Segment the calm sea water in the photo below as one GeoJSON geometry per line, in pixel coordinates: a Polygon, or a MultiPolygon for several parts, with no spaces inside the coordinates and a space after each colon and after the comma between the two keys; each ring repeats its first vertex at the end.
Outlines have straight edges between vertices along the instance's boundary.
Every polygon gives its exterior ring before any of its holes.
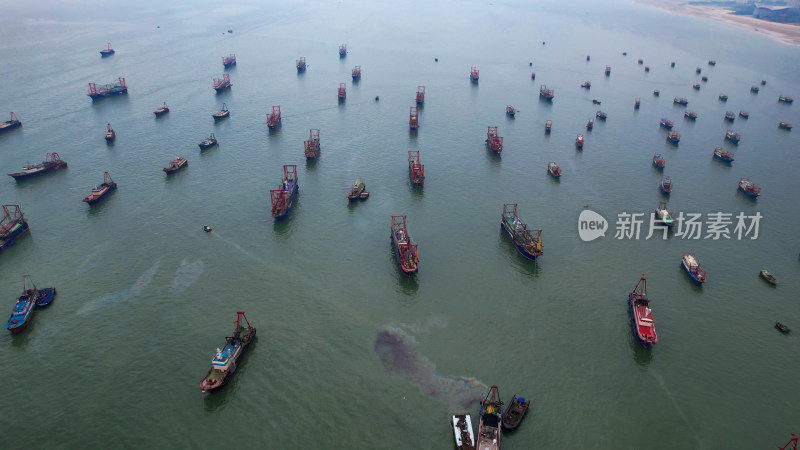
{"type": "Polygon", "coordinates": [[[55,285],[60,295],[21,336],[0,335],[4,389],[0,423],[13,447],[209,447],[228,444],[274,448],[450,448],[449,414],[476,411],[488,386],[496,384],[506,401],[515,393],[534,399],[523,426],[503,438],[506,448],[767,448],[784,443],[800,424],[800,342],[773,329],[776,319],[800,330],[798,259],[798,133],[776,129],[780,119],[800,125],[799,107],[776,103],[779,94],[800,96],[800,50],[728,26],[621,2],[350,2],[140,4],[113,10],[108,6],[8,6],[0,23],[0,113],[15,110],[24,128],[0,135],[0,167],[7,174],[56,150],[70,168],[29,182],[0,181],[1,203],[21,205],[33,232],[0,256],[0,295],[9,312],[26,273],[40,286],[55,285]],[[614,240],[616,214],[652,211],[663,198],[651,157],[662,152],[676,187],[668,202],[672,211],[762,214],[758,240],[614,240]],[[259,336],[230,385],[215,395],[201,396],[198,384],[238,312],[244,310],[259,336]],[[522,219],[543,231],[544,255],[536,264],[521,258],[498,227],[503,203],[519,203],[522,219]],[[624,298],[645,272],[660,341],[652,350],[642,349],[633,336],[624,298]],[[390,248],[389,217],[404,213],[420,252],[420,273],[411,280],[399,274],[390,248]],[[298,165],[300,197],[288,220],[276,224],[270,216],[269,191],[279,183],[284,163],[298,165]],[[578,238],[577,219],[585,204],[607,217],[612,228],[605,238],[587,244],[578,238]],[[85,94],[87,82],[104,83],[126,76],[130,94],[93,103],[85,94]],[[108,170],[119,190],[91,211],[81,201],[108,170]],[[681,254],[694,251],[710,276],[704,288],[694,286],[679,266],[681,254]],[[423,190],[409,186],[406,151],[420,149],[427,176],[423,190]],[[233,90],[215,96],[211,79],[222,74],[221,56],[236,52],[239,66],[229,70],[233,90]],[[408,134],[408,110],[418,84],[428,87],[418,134],[408,134]],[[321,129],[322,158],[307,164],[302,146],[310,128],[321,129]],[[483,144],[488,125],[497,125],[506,145],[502,157],[491,156],[483,144]],[[372,197],[349,206],[344,196],[355,177],[363,177],[372,197]],[[756,202],[736,191],[740,177],[749,177],[764,188],[756,202]],[[178,154],[188,158],[190,167],[167,179],[160,169],[178,154]],[[264,119],[272,105],[282,105],[283,128],[269,134],[264,119]],[[678,147],[667,144],[659,118],[673,119],[682,138],[678,147]],[[609,118],[587,133],[582,127],[598,108],[591,99],[599,99],[609,118]],[[700,119],[691,123],[670,99],[684,95],[700,119]],[[711,159],[716,145],[736,152],[732,167],[711,159]],[[196,143],[213,131],[221,146],[201,154],[196,143]],[[760,268],[771,269],[782,282],[776,289],[757,278],[760,268]],[[728,126],[722,114],[741,109],[752,115],[728,126]],[[544,173],[552,159],[565,171],[560,183],[544,173]],[[216,125],[210,116],[226,102],[232,117],[216,125]],[[556,90],[553,104],[538,100],[540,83],[556,90]],[[743,134],[738,147],[722,142],[728,127],[743,134]],[[118,133],[113,147],[102,139],[108,121],[118,133]],[[97,51],[110,40],[118,54],[102,60],[97,51]],[[308,59],[308,73],[298,75],[293,64],[301,55],[308,59]],[[473,64],[482,71],[479,85],[469,84],[468,71],[473,64]],[[710,80],[692,91],[698,65],[710,80]],[[151,112],[166,101],[172,112],[156,120],[151,112]],[[337,104],[336,87],[347,81],[347,100],[337,104]],[[353,85],[349,70],[362,66],[362,82],[353,85]],[[573,147],[578,132],[587,135],[583,153],[573,147]],[[508,103],[521,110],[513,121],[503,114],[508,103]],[[763,79],[768,83],[757,96],[748,90],[763,79]],[[341,42],[351,50],[344,60],[336,55],[341,42]],[[550,136],[542,129],[547,118],[554,123],[550,136]]]}

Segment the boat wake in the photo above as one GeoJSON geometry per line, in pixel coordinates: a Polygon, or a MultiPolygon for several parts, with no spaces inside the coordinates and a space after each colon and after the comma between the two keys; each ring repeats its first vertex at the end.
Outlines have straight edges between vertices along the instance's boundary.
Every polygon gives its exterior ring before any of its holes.
{"type": "Polygon", "coordinates": [[[155,264],[145,271],[130,287],[108,294],[102,296],[86,304],[78,310],[76,314],[81,315],[85,315],[94,312],[99,308],[110,304],[119,303],[140,297],[144,291],[151,283],[160,265],[160,259],[155,264]]]}
{"type": "Polygon", "coordinates": [[[180,292],[191,286],[196,281],[197,281],[204,270],[204,264],[201,260],[197,260],[189,264],[185,257],[180,266],[176,269],[172,284],[173,291],[180,292]]]}
{"type": "Polygon", "coordinates": [[[416,385],[424,392],[451,407],[464,409],[473,406],[483,398],[487,390],[487,386],[475,378],[450,376],[442,375],[436,372],[435,364],[415,350],[416,342],[413,337],[396,327],[389,326],[378,332],[374,348],[380,359],[382,364],[387,371],[400,374],[416,385]]]}

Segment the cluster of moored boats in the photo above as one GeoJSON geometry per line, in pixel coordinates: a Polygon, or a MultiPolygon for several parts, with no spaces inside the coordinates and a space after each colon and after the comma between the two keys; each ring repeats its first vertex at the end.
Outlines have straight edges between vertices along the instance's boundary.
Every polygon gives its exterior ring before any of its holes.
{"type": "Polygon", "coordinates": [[[455,444],[459,450],[495,450],[500,449],[504,429],[508,431],[518,428],[530,405],[531,401],[521,396],[514,395],[505,410],[504,404],[500,399],[498,386],[491,386],[485,398],[479,403],[478,424],[477,436],[474,432],[471,414],[465,413],[451,415],[451,425],[453,429],[455,444]]]}

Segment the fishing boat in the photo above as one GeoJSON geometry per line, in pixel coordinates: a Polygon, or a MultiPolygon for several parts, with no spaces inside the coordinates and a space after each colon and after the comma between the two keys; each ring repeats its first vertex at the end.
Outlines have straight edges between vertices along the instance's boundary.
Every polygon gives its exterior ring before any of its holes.
{"type": "Polygon", "coordinates": [[[23,124],[17,118],[14,112],[10,112],[10,120],[6,121],[0,122],[0,133],[19,127],[23,124]]]}
{"type": "Polygon", "coordinates": [[[590,89],[591,88],[591,84],[590,81],[586,81],[580,85],[582,86],[581,87],[586,89],[590,89]]]}
{"type": "Polygon", "coordinates": [[[577,134],[576,141],[576,147],[580,149],[582,149],[584,144],[584,136],[581,134],[577,134]]]}
{"type": "Polygon", "coordinates": [[[530,401],[520,396],[514,395],[508,406],[502,414],[502,422],[503,428],[510,430],[518,427],[530,405],[530,401]]]}
{"type": "Polygon", "coordinates": [[[221,74],[221,78],[213,78],[213,88],[218,92],[228,89],[232,87],[229,74],[221,74]]]}
{"type": "Polygon", "coordinates": [[[708,81],[708,77],[706,76],[702,76],[701,79],[702,82],[706,82],[708,81]]]}
{"type": "Polygon", "coordinates": [[[280,106],[272,106],[272,113],[266,115],[267,126],[269,130],[273,130],[282,125],[282,121],[281,112],[280,106]]]}
{"type": "Polygon", "coordinates": [[[734,155],[734,154],[726,150],[724,150],[720,147],[716,147],[713,153],[713,156],[721,160],[729,163],[735,160],[734,155]]]}
{"type": "Polygon", "coordinates": [[[161,107],[154,111],[155,116],[161,116],[168,113],[170,111],[166,104],[166,102],[164,102],[162,107],[161,107]]]}
{"type": "Polygon", "coordinates": [[[39,164],[28,164],[23,166],[21,172],[7,174],[13,178],[18,182],[64,168],[68,166],[66,162],[60,159],[59,154],[54,152],[52,153],[47,153],[46,156],[45,161],[39,164]]]}
{"type": "Polygon", "coordinates": [[[601,120],[605,121],[607,117],[607,115],[605,112],[598,110],[596,113],[596,117],[601,120]]]}
{"type": "Polygon", "coordinates": [[[653,157],[653,165],[660,169],[664,169],[666,164],[666,162],[661,153],[655,153],[653,157]]]}
{"type": "Polygon", "coordinates": [[[307,160],[312,160],[316,158],[320,155],[321,146],[320,131],[319,129],[310,129],[309,140],[304,141],[304,155],[307,160]]]}
{"type": "Polygon", "coordinates": [[[792,330],[785,325],[781,323],[776,321],[775,324],[775,328],[779,330],[780,332],[785,334],[790,332],[792,330]]]}
{"type": "Polygon", "coordinates": [[[635,100],[635,109],[639,109],[640,107],[641,99],[637,97],[635,100]]]}
{"type": "Polygon", "coordinates": [[[473,83],[477,83],[479,79],[479,71],[475,66],[471,67],[470,72],[469,78],[473,83]]]}
{"type": "Polygon", "coordinates": [[[115,140],[116,135],[115,132],[111,126],[109,122],[107,125],[107,130],[105,134],[105,139],[107,142],[111,142],[115,140]]]}
{"type": "Polygon", "coordinates": [[[727,102],[726,101],[728,100],[728,96],[726,94],[722,93],[718,96],[719,100],[727,102]]]}
{"type": "Polygon", "coordinates": [[[708,63],[709,66],[714,66],[716,65],[716,61],[712,60],[709,60],[708,63]]]}
{"type": "Polygon", "coordinates": [[[361,66],[355,66],[352,70],[351,72],[352,80],[355,81],[360,81],[361,77],[361,66]]]}
{"type": "Polygon", "coordinates": [[[417,105],[422,105],[424,104],[425,96],[425,86],[418,86],[415,98],[415,101],[417,105]]]}
{"type": "Polygon", "coordinates": [[[605,68],[605,72],[604,72],[606,76],[609,76],[611,72],[611,67],[610,65],[606,65],[605,68]]]}
{"type": "Polygon", "coordinates": [[[755,198],[759,197],[761,192],[761,188],[757,186],[748,178],[741,178],[739,181],[738,186],[744,193],[750,196],[755,198]]]}
{"type": "Polygon", "coordinates": [[[653,95],[657,97],[660,96],[660,91],[657,89],[656,89],[653,91],[653,95]]]}
{"type": "Polygon", "coordinates": [[[532,72],[531,75],[531,80],[535,80],[536,76],[535,72],[532,72]]]}
{"type": "Polygon", "coordinates": [[[244,312],[237,312],[236,326],[231,336],[226,337],[225,343],[222,349],[218,348],[214,356],[211,361],[211,366],[207,374],[200,382],[201,391],[203,394],[217,391],[227,383],[235,372],[243,356],[254,339],[256,334],[256,328],[252,327],[246,317],[244,312]]]}
{"type": "Polygon", "coordinates": [[[661,126],[670,130],[673,128],[674,124],[673,122],[665,118],[661,118],[660,123],[661,126]]]}
{"type": "Polygon", "coordinates": [[[545,130],[548,134],[551,131],[552,127],[552,120],[547,120],[545,124],[545,130]]]}
{"type": "Polygon", "coordinates": [[[337,97],[339,101],[342,101],[346,99],[346,83],[340,83],[338,88],[337,91],[337,97]]]}
{"type": "Polygon", "coordinates": [[[600,105],[601,103],[602,102],[596,99],[593,99],[592,102],[593,104],[600,105]]]}
{"type": "Polygon", "coordinates": [[[766,281],[773,285],[777,285],[778,283],[778,279],[771,274],[768,270],[765,269],[760,271],[760,276],[766,281]]]}
{"type": "Polygon", "coordinates": [[[698,90],[700,89],[700,85],[699,83],[695,83],[692,85],[693,89],[698,90]]]}
{"type": "Polygon", "coordinates": [[[502,409],[503,403],[499,400],[498,386],[491,386],[491,387],[485,398],[481,403],[478,433],[478,444],[477,448],[480,450],[500,450],[502,429],[501,427],[502,409]]]}
{"type": "Polygon", "coordinates": [[[793,99],[794,98],[781,95],[780,97],[779,95],[779,102],[787,103],[789,104],[793,103],[793,99]]]}
{"type": "Polygon", "coordinates": [[[671,63],[670,65],[672,69],[673,68],[675,67],[675,62],[674,61],[672,62],[671,63]]]}
{"type": "Polygon", "coordinates": [[[739,116],[745,119],[749,119],[750,115],[749,112],[742,110],[739,111],[739,116]]]}
{"type": "Polygon", "coordinates": [[[657,207],[654,212],[656,221],[668,227],[672,227],[675,222],[670,211],[666,209],[667,202],[661,201],[657,207]]]}
{"type": "Polygon", "coordinates": [[[49,287],[49,288],[38,289],[38,298],[36,302],[36,306],[40,308],[44,308],[48,306],[52,303],[55,298],[57,292],[55,287],[49,287]]]}
{"type": "Polygon", "coordinates": [[[296,167],[296,165],[283,165],[283,178],[281,183],[276,190],[270,190],[271,206],[271,213],[275,220],[282,220],[289,214],[297,197],[299,189],[296,167]]]}
{"type": "Polygon", "coordinates": [[[409,128],[412,132],[418,130],[420,126],[419,121],[418,108],[414,106],[410,107],[409,124],[409,128]]]}
{"type": "Polygon", "coordinates": [[[413,185],[418,186],[422,186],[424,182],[425,178],[424,167],[420,160],[420,153],[417,149],[416,151],[408,151],[408,158],[409,176],[413,185]]]}
{"type": "Polygon", "coordinates": [[[12,246],[16,241],[19,238],[29,230],[29,226],[19,206],[17,205],[2,205],[3,216],[0,220],[0,252],[6,248],[12,246]]]}
{"type": "Polygon", "coordinates": [[[365,189],[365,183],[360,179],[356,179],[350,190],[347,195],[347,199],[351,202],[358,200],[362,200],[368,198],[369,194],[365,189]]]}
{"type": "Polygon", "coordinates": [[[725,138],[732,142],[738,144],[741,138],[740,134],[735,132],[732,130],[728,130],[727,129],[725,138]]]}
{"type": "Polygon", "coordinates": [[[736,116],[734,112],[730,111],[727,111],[725,114],[725,120],[732,122],[734,121],[736,116]]]}
{"type": "Polygon", "coordinates": [[[231,54],[227,57],[222,56],[222,60],[224,68],[228,68],[236,65],[237,61],[236,60],[236,56],[235,54],[231,54]]]}
{"type": "Polygon", "coordinates": [[[782,121],[780,122],[779,123],[779,128],[789,130],[791,130],[793,126],[790,123],[782,121]]]}
{"type": "Polygon", "coordinates": [[[218,143],[213,133],[211,133],[209,137],[202,140],[198,145],[201,150],[205,150],[214,146],[218,145],[218,143]]]}
{"type": "Polygon", "coordinates": [[[682,265],[693,281],[697,282],[699,284],[705,283],[706,279],[706,272],[700,266],[698,262],[693,253],[684,253],[682,259],[682,265]]]}
{"type": "Polygon", "coordinates": [[[540,88],[539,95],[540,93],[540,98],[542,98],[548,101],[552,101],[554,97],[554,92],[552,89],[548,89],[545,85],[541,85],[540,88]]]}
{"type": "Polygon", "coordinates": [[[684,117],[689,119],[692,120],[696,120],[697,118],[697,113],[688,110],[684,112],[684,117]]]}
{"type": "Polygon", "coordinates": [[[184,157],[178,157],[169,163],[168,167],[163,168],[163,171],[168,175],[174,174],[174,173],[188,165],[188,160],[184,157]]]}
{"type": "Polygon", "coordinates": [[[676,132],[671,130],[668,134],[667,139],[669,141],[674,144],[678,144],[680,140],[680,135],[676,132]]]}
{"type": "Polygon", "coordinates": [[[642,59],[638,59],[637,63],[640,65],[644,64],[643,63],[643,60],[642,59]]]}
{"type": "Polygon", "coordinates": [[[471,422],[471,418],[469,414],[456,414],[451,417],[451,424],[453,428],[456,447],[459,450],[475,450],[475,439],[471,422]]]}
{"type": "Polygon", "coordinates": [[[696,73],[699,74],[701,73],[701,68],[699,67],[696,68],[696,73]]]}
{"type": "Polygon", "coordinates": [[[503,137],[498,135],[498,126],[488,126],[486,142],[487,148],[494,153],[498,155],[502,153],[503,149],[503,137]]]}
{"type": "Polygon", "coordinates": [[[219,121],[228,117],[229,117],[230,113],[230,112],[227,107],[226,103],[223,103],[222,109],[212,115],[212,118],[213,116],[215,122],[219,121]]]}
{"type": "Polygon", "coordinates": [[[645,66],[644,69],[645,72],[649,72],[650,71],[650,67],[649,66],[645,66]]]}
{"type": "Polygon", "coordinates": [[[413,244],[407,229],[407,220],[405,215],[401,216],[391,216],[391,222],[390,235],[392,244],[398,265],[404,274],[410,276],[418,271],[418,254],[417,245],[413,244]]]}
{"type": "Polygon", "coordinates": [[[527,224],[523,223],[518,216],[518,204],[504,204],[501,219],[501,227],[509,237],[516,248],[522,255],[531,260],[534,260],[543,254],[542,248],[541,229],[536,230],[532,230],[528,228],[527,224]]]}
{"type": "Polygon", "coordinates": [[[99,53],[100,53],[102,59],[103,58],[115,54],[115,50],[114,50],[109,42],[108,44],[107,42],[107,46],[105,49],[101,49],[99,53]]]}
{"type": "Polygon", "coordinates": [[[127,94],[127,87],[125,78],[119,77],[117,81],[98,87],[96,83],[89,83],[87,95],[94,100],[98,100],[109,96],[127,94]]]}
{"type": "Polygon", "coordinates": [[[752,85],[750,89],[751,93],[755,93],[755,94],[759,93],[760,89],[759,87],[754,85],[753,87],[752,85]]]}
{"type": "Polygon", "coordinates": [[[506,113],[509,117],[514,118],[517,111],[513,106],[507,104],[506,113]]]}
{"type": "Polygon", "coordinates": [[[661,185],[661,189],[664,194],[670,194],[673,188],[673,184],[670,176],[665,176],[662,178],[661,185]]]}
{"type": "Polygon", "coordinates": [[[633,290],[628,297],[628,301],[634,329],[636,337],[643,346],[648,347],[658,342],[658,339],[646,289],[646,279],[644,273],[633,290]]]}
{"type": "Polygon", "coordinates": [[[684,106],[688,105],[688,101],[686,98],[676,97],[675,97],[673,101],[675,104],[684,105],[684,106]]]}
{"type": "Polygon", "coordinates": [[[301,73],[305,72],[307,67],[306,62],[306,58],[304,57],[300,57],[300,59],[296,60],[296,64],[297,72],[301,73]]]}
{"type": "Polygon", "coordinates": [[[83,202],[87,202],[89,206],[93,206],[103,200],[110,192],[114,191],[117,187],[117,183],[112,180],[108,172],[104,172],[104,182],[99,186],[95,186],[91,191],[89,195],[83,199],[83,202]]]}
{"type": "Polygon", "coordinates": [[[591,119],[587,122],[586,127],[586,129],[590,131],[593,129],[594,121],[595,120],[591,119]]]}
{"type": "Polygon", "coordinates": [[[550,175],[557,179],[561,178],[562,172],[562,171],[558,165],[555,162],[552,161],[548,162],[548,171],[550,175]]]}
{"type": "Polygon", "coordinates": [[[587,55],[586,57],[586,61],[590,61],[590,55],[587,55]]]}
{"type": "Polygon", "coordinates": [[[761,86],[765,86],[766,84],[766,80],[761,80],[761,86]]]}
{"type": "Polygon", "coordinates": [[[7,323],[3,326],[13,334],[17,334],[21,332],[32,322],[35,310],[36,302],[38,299],[39,293],[31,282],[32,287],[28,287],[29,275],[24,275],[24,286],[22,294],[18,298],[7,323]]]}
{"type": "Polygon", "coordinates": [[[339,47],[339,57],[342,58],[346,57],[347,53],[347,45],[345,44],[341,44],[339,47]]]}

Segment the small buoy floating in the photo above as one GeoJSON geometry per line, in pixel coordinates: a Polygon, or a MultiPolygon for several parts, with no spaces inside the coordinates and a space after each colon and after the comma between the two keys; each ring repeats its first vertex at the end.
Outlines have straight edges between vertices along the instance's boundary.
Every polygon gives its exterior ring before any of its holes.
{"type": "Polygon", "coordinates": [[[203,227],[204,231],[207,232],[211,232],[212,230],[213,229],[209,226],[207,225],[203,227]]]}

